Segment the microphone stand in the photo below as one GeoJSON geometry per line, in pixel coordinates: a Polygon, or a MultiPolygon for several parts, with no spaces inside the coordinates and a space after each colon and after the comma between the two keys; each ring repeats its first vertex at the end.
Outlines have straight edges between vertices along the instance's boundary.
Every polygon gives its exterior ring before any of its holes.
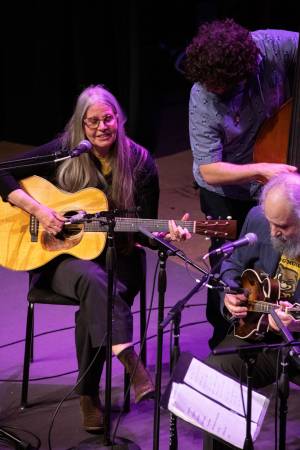
{"type": "MultiPolygon", "coordinates": [[[[144,227],[140,226],[139,231],[141,232],[153,241],[154,240],[158,247],[159,268],[158,283],[158,320],[157,343],[156,373],[155,382],[155,389],[156,393],[155,398],[154,414],[153,433],[153,450],[159,450],[160,415],[161,386],[162,370],[163,335],[163,328],[178,314],[172,308],[168,315],[168,321],[165,326],[164,315],[165,292],[167,284],[166,271],[166,261],[169,256],[177,256],[197,269],[204,274],[203,280],[200,281],[193,290],[196,293],[209,277],[210,275],[183,254],[182,251],[170,243],[154,235],[144,227]]],[[[174,429],[174,434],[172,444],[174,449],[176,449],[177,436],[174,429]]],[[[178,329],[180,321],[179,319],[178,328],[176,324],[176,329],[178,329]]],[[[176,333],[178,338],[180,333],[176,333]]]]}
{"type": "Polygon", "coordinates": [[[253,374],[253,370],[257,357],[257,351],[262,350],[269,346],[258,344],[260,345],[246,346],[217,350],[213,350],[213,355],[224,355],[234,353],[239,353],[240,356],[244,361],[246,365],[247,392],[247,399],[246,422],[246,434],[244,443],[243,450],[254,450],[253,442],[251,432],[251,418],[252,402],[253,374]]]}
{"type": "MultiPolygon", "coordinates": [[[[180,331],[181,313],[187,303],[200,289],[204,284],[211,289],[218,289],[229,293],[233,291],[221,280],[212,275],[212,272],[217,269],[221,262],[231,254],[230,252],[224,254],[218,263],[214,265],[208,273],[196,265],[191,261],[186,261],[202,272],[203,276],[201,280],[197,280],[197,284],[183,299],[178,301],[170,310],[166,318],[158,326],[163,330],[172,320],[173,324],[173,330],[174,344],[173,351],[171,355],[171,376],[180,355],[180,347],[179,343],[180,331]],[[212,283],[212,285],[208,284],[209,279],[212,283]]],[[[170,412],[170,429],[169,450],[178,450],[177,423],[177,416],[170,412]]]]}
{"type": "Polygon", "coordinates": [[[86,153],[92,149],[92,144],[88,140],[84,140],[79,143],[77,147],[68,150],[66,149],[62,149],[55,152],[43,155],[38,155],[12,160],[4,161],[0,163],[0,170],[8,170],[27,167],[40,165],[47,164],[51,162],[56,163],[68,159],[80,156],[82,153],[86,153]]]}
{"type": "MultiPolygon", "coordinates": [[[[160,415],[161,386],[162,368],[163,339],[163,333],[158,325],[157,342],[156,371],[155,384],[155,391],[156,393],[155,398],[154,413],[153,436],[153,449],[158,450],[159,448],[160,415]]],[[[167,284],[166,269],[166,262],[167,258],[170,254],[168,249],[160,244],[160,248],[158,252],[159,262],[158,287],[158,324],[163,320],[164,314],[165,293],[167,284]]]]}
{"type": "MultiPolygon", "coordinates": [[[[172,332],[174,343],[173,341],[173,346],[170,357],[170,376],[172,376],[175,367],[180,355],[180,340],[179,342],[180,334],[180,330],[181,314],[180,312],[175,315],[173,319],[173,334],[172,332]]],[[[174,413],[170,413],[169,420],[169,450],[178,450],[178,445],[177,424],[177,417],[174,413]]]]}
{"type": "Polygon", "coordinates": [[[107,223],[108,227],[107,240],[108,243],[106,255],[107,285],[107,323],[106,346],[106,372],[105,395],[104,433],[104,446],[106,447],[111,445],[110,433],[111,429],[111,385],[112,363],[112,317],[114,305],[114,281],[115,275],[116,253],[114,241],[114,236],[115,218],[112,216],[107,218],[107,223]]]}
{"type": "Polygon", "coordinates": [[[251,422],[252,400],[253,378],[253,369],[255,365],[257,358],[257,354],[251,352],[249,353],[244,353],[243,350],[240,354],[246,365],[247,381],[247,401],[246,424],[246,435],[244,443],[243,450],[252,450],[254,449],[252,437],[251,432],[251,422]]]}
{"type": "MultiPolygon", "coordinates": [[[[246,435],[244,443],[243,450],[254,449],[251,431],[251,419],[252,397],[252,376],[258,352],[267,349],[271,350],[276,349],[289,350],[290,346],[293,345],[293,350],[295,345],[300,345],[300,342],[292,341],[288,343],[268,344],[259,344],[247,345],[213,350],[213,355],[224,355],[238,353],[242,359],[246,362],[247,376],[247,400],[246,423],[246,435]]],[[[279,450],[285,450],[285,432],[286,428],[284,423],[284,427],[280,433],[281,439],[279,450]]],[[[284,416],[281,421],[283,422],[286,416],[284,416]]],[[[300,352],[298,347],[296,351],[300,352]]],[[[286,373],[283,377],[286,378],[286,373]]]]}
{"type": "MultiPolygon", "coordinates": [[[[180,331],[181,313],[184,308],[186,303],[195,295],[206,282],[209,279],[210,275],[209,273],[205,273],[202,278],[183,299],[178,301],[170,310],[166,317],[159,325],[159,329],[161,329],[163,334],[163,330],[172,320],[174,325],[174,346],[173,353],[171,356],[171,375],[179,358],[180,352],[179,339],[180,335],[180,331]]],[[[169,450],[178,450],[177,425],[177,416],[170,412],[170,431],[169,450]]]]}
{"type": "Polygon", "coordinates": [[[278,384],[280,405],[279,408],[279,450],[285,450],[286,434],[286,423],[288,410],[288,406],[287,402],[289,395],[289,390],[288,367],[289,363],[288,360],[288,356],[291,355],[295,361],[298,367],[300,367],[300,351],[299,347],[292,345],[294,344],[294,340],[292,335],[288,328],[285,326],[280,318],[276,313],[275,309],[272,309],[271,312],[272,317],[280,331],[280,333],[284,340],[289,346],[285,347],[281,349],[281,365],[282,369],[278,384]]]}
{"type": "MultiPolygon", "coordinates": [[[[116,437],[113,442],[111,439],[111,387],[112,365],[112,323],[114,304],[114,286],[116,269],[116,254],[114,234],[115,222],[115,218],[120,216],[121,211],[116,209],[112,211],[104,211],[94,214],[87,214],[84,219],[79,220],[80,223],[92,220],[93,217],[101,221],[101,216],[103,219],[103,224],[107,232],[107,241],[108,243],[106,255],[107,285],[107,322],[106,345],[106,369],[105,392],[104,437],[103,442],[99,442],[99,438],[92,438],[82,442],[76,450],[84,450],[92,443],[94,449],[101,449],[130,450],[141,450],[139,446],[131,441],[125,438],[116,437]]],[[[123,214],[128,211],[122,210],[123,214]]]]}
{"type": "Polygon", "coordinates": [[[67,151],[59,151],[52,154],[45,155],[41,155],[30,157],[19,159],[5,161],[0,163],[0,172],[6,170],[10,170],[27,167],[33,167],[47,164],[52,163],[56,163],[68,159],[72,158],[72,155],[67,151]]]}
{"type": "Polygon", "coordinates": [[[30,450],[35,450],[35,447],[33,447],[28,443],[22,440],[12,433],[7,431],[0,426],[0,439],[12,444],[14,449],[15,448],[21,450],[21,449],[30,450]]]}

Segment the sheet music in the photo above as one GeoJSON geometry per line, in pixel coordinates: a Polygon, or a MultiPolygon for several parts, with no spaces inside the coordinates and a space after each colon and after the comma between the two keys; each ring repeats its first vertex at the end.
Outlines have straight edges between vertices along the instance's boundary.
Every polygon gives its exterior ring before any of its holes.
{"type": "MultiPolygon", "coordinates": [[[[246,435],[246,419],[206,397],[200,393],[192,389],[187,385],[173,382],[169,401],[168,408],[173,414],[206,431],[241,449],[243,448],[246,435]]],[[[253,441],[256,439],[260,428],[258,424],[251,422],[251,433],[253,441]]]]}
{"type": "MultiPolygon", "coordinates": [[[[193,358],[185,377],[184,382],[198,391],[213,399],[221,404],[243,416],[244,414],[240,384],[236,381],[223,374],[203,363],[195,358],[193,358]]],[[[269,399],[254,390],[252,392],[252,403],[251,420],[257,423],[263,420],[265,414],[261,417],[262,413],[265,413],[269,403],[269,399]]],[[[242,389],[245,406],[245,410],[247,410],[247,387],[243,386],[242,389]]]]}

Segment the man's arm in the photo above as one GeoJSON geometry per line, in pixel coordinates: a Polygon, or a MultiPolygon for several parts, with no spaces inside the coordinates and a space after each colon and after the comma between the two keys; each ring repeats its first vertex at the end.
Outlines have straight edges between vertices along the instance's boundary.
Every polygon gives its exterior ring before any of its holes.
{"type": "Polygon", "coordinates": [[[251,181],[260,181],[264,182],[281,173],[296,172],[298,168],[286,164],[264,163],[256,163],[239,165],[220,161],[214,163],[202,165],[199,166],[199,171],[206,183],[213,185],[219,185],[240,184],[251,181]]]}

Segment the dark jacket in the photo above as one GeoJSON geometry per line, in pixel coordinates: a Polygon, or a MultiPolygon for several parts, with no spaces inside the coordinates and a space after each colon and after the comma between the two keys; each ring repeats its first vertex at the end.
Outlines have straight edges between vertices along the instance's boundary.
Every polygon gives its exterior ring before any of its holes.
{"type": "MultiPolygon", "coordinates": [[[[240,276],[245,269],[250,268],[258,271],[262,271],[274,278],[280,258],[279,253],[275,251],[272,245],[269,224],[263,213],[262,208],[258,206],[251,209],[245,221],[241,232],[241,236],[251,232],[257,235],[257,242],[253,245],[246,246],[237,248],[227,260],[222,263],[221,270],[221,276],[223,281],[230,286],[240,286],[240,276]]],[[[297,287],[291,302],[295,301],[300,298],[300,282],[298,282],[297,287]]],[[[224,294],[223,298],[222,311],[224,306],[224,294]]]]}

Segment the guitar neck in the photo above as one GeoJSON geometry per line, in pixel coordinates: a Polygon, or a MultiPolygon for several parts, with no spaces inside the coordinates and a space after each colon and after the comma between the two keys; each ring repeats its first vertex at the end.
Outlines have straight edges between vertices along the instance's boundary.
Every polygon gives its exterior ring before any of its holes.
{"type": "MultiPolygon", "coordinates": [[[[131,219],[125,218],[117,218],[116,225],[116,231],[123,232],[138,232],[140,225],[150,231],[158,231],[165,232],[169,230],[169,221],[165,219],[149,219],[135,218],[131,219]]],[[[176,221],[176,225],[187,228],[190,233],[196,233],[196,221],[176,221]]]]}
{"type": "MultiPolygon", "coordinates": [[[[261,313],[270,314],[273,309],[278,309],[279,305],[273,303],[269,303],[264,301],[248,301],[247,307],[249,312],[256,312],[261,313]]],[[[288,307],[284,308],[284,312],[289,315],[293,317],[296,320],[300,320],[300,306],[297,302],[293,307],[288,307]]]]}
{"type": "Polygon", "coordinates": [[[270,303],[263,301],[248,301],[247,303],[247,307],[248,311],[253,312],[265,313],[267,314],[271,313],[272,310],[277,308],[280,307],[276,304],[270,303]]]}
{"type": "MultiPolygon", "coordinates": [[[[137,218],[116,218],[115,231],[118,232],[138,232],[141,226],[145,228],[150,231],[168,231],[168,220],[147,219],[137,218]]],[[[101,219],[93,220],[84,224],[84,231],[102,231],[108,227],[106,218],[101,219]]],[[[196,232],[196,221],[176,221],[176,224],[181,226],[187,228],[189,232],[194,233],[196,232]]]]}
{"type": "MultiPolygon", "coordinates": [[[[191,234],[201,234],[210,237],[220,237],[230,239],[234,238],[236,234],[236,221],[230,220],[209,220],[187,221],[176,221],[176,225],[187,229],[191,234]]],[[[169,219],[154,219],[132,218],[126,218],[116,217],[115,232],[138,232],[141,226],[151,232],[160,231],[165,232],[169,230],[169,219]]],[[[104,216],[103,218],[93,219],[84,223],[84,231],[107,231],[107,220],[104,216]]]]}

